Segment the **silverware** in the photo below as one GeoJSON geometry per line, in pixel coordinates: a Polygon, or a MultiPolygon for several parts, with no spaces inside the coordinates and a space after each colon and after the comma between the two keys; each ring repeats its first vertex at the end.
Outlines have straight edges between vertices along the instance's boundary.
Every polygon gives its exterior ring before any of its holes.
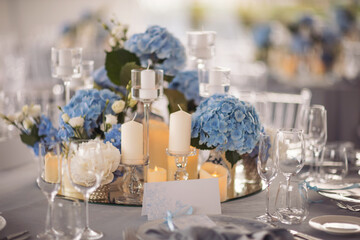
{"type": "Polygon", "coordinates": [[[298,232],[298,231],[293,230],[289,230],[290,232],[293,236],[299,238],[297,239],[310,240],[322,240],[319,238],[317,238],[307,234],[298,232]]]}
{"type": "Polygon", "coordinates": [[[341,208],[344,209],[345,209],[355,212],[359,212],[360,210],[360,205],[350,205],[343,202],[337,201],[335,201],[336,205],[341,208]]]}
{"type": "Polygon", "coordinates": [[[29,231],[25,230],[27,231],[24,231],[16,233],[10,234],[7,236],[1,239],[0,240],[13,240],[11,239],[23,240],[28,239],[30,236],[29,231]]]}

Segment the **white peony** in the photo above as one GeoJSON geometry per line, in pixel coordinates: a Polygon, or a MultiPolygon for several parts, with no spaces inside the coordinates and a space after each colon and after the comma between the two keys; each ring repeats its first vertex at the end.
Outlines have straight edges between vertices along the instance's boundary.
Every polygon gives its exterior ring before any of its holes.
{"type": "Polygon", "coordinates": [[[64,123],[68,123],[70,119],[69,115],[66,113],[64,113],[64,115],[63,113],[61,117],[64,122],[64,123]]]}
{"type": "Polygon", "coordinates": [[[111,107],[113,111],[117,114],[123,111],[125,106],[125,102],[122,100],[117,100],[119,101],[115,101],[112,105],[111,107]]]}
{"type": "Polygon", "coordinates": [[[70,125],[71,126],[74,128],[78,127],[82,127],[84,123],[84,118],[80,117],[73,117],[75,118],[71,118],[68,122],[70,125]]]}
{"type": "Polygon", "coordinates": [[[33,126],[33,122],[28,118],[25,118],[23,121],[23,125],[26,130],[32,129],[30,128],[33,126]]]}
{"type": "Polygon", "coordinates": [[[117,117],[111,114],[107,114],[106,116],[105,114],[105,117],[106,121],[105,119],[106,124],[110,124],[111,125],[117,124],[117,117]]]}
{"type": "Polygon", "coordinates": [[[41,110],[41,106],[37,104],[33,105],[32,104],[29,108],[28,112],[29,116],[35,118],[40,116],[41,110]]]}
{"type": "Polygon", "coordinates": [[[94,181],[95,177],[94,175],[89,173],[89,171],[102,171],[103,175],[101,185],[107,184],[111,182],[114,177],[113,172],[117,169],[120,162],[120,151],[116,148],[109,142],[105,143],[101,140],[91,140],[81,144],[78,149],[72,157],[71,163],[71,167],[73,179],[77,183],[89,186],[94,181]],[[101,147],[101,153],[94,151],[98,146],[99,143],[101,147]]]}

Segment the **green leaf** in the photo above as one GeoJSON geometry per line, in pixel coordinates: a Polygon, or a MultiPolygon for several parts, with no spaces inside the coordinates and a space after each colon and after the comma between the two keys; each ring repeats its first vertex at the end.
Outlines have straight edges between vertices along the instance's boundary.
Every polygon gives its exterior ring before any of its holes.
{"type": "Polygon", "coordinates": [[[205,144],[201,144],[199,143],[200,139],[200,137],[196,137],[198,138],[191,138],[191,146],[192,146],[200,150],[209,150],[214,149],[214,147],[210,148],[205,144]]]}
{"type": "Polygon", "coordinates": [[[164,75],[164,80],[170,83],[170,81],[171,83],[174,78],[174,76],[166,75],[164,75]]]}
{"type": "Polygon", "coordinates": [[[127,83],[130,80],[126,78],[123,79],[121,75],[122,75],[122,69],[127,63],[131,63],[132,62],[138,65],[140,65],[140,61],[138,57],[134,54],[124,49],[119,49],[114,51],[108,52],[106,53],[105,66],[109,78],[113,83],[117,85],[126,87],[127,83]]]}
{"type": "Polygon", "coordinates": [[[134,69],[140,69],[141,67],[134,62],[127,62],[122,68],[120,72],[120,78],[125,84],[126,82],[125,87],[128,85],[129,81],[131,81],[131,70],[134,69]]]}
{"type": "Polygon", "coordinates": [[[22,133],[21,132],[20,137],[23,143],[30,146],[34,146],[34,144],[38,141],[40,141],[40,137],[38,135],[38,129],[35,125],[31,130],[30,134],[22,133]]]}
{"type": "Polygon", "coordinates": [[[233,167],[238,161],[242,159],[241,155],[236,151],[226,151],[225,155],[227,160],[227,161],[231,163],[231,167],[233,167]]]}
{"type": "Polygon", "coordinates": [[[175,112],[179,110],[178,104],[181,106],[182,110],[187,111],[187,101],[182,93],[176,90],[172,89],[164,89],[164,93],[167,97],[169,101],[169,109],[170,113],[175,112]]]}

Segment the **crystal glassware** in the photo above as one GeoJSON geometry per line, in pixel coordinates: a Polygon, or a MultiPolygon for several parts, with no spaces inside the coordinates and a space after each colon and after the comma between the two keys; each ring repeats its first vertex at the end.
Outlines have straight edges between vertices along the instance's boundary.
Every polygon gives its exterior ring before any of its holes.
{"type": "Polygon", "coordinates": [[[266,134],[260,134],[259,147],[259,151],[257,165],[257,169],[258,173],[262,179],[266,184],[266,205],[265,214],[264,214],[255,218],[263,222],[272,222],[275,220],[273,216],[270,215],[269,210],[269,191],[270,185],[275,178],[277,174],[277,163],[273,157],[270,141],[270,136],[266,134]]]}
{"type": "Polygon", "coordinates": [[[347,150],[344,146],[335,144],[336,145],[329,145],[325,146],[323,151],[319,174],[319,181],[324,182],[342,181],[348,173],[348,161],[347,150]]]}
{"type": "Polygon", "coordinates": [[[314,158],[313,164],[315,169],[314,170],[314,176],[309,176],[308,180],[318,181],[319,176],[319,166],[321,165],[320,160],[320,155],[326,143],[327,139],[327,114],[324,106],[320,105],[314,105],[305,109],[303,118],[305,122],[303,128],[306,141],[309,146],[310,150],[313,152],[314,158]]]}
{"type": "Polygon", "coordinates": [[[82,48],[51,48],[51,67],[52,77],[56,78],[60,78],[64,82],[65,88],[65,99],[66,105],[70,100],[70,83],[72,78],[81,78],[81,72],[82,66],[81,68],[82,58],[82,48]]]}
{"type": "Polygon", "coordinates": [[[177,169],[175,173],[174,181],[175,180],[188,180],[188,177],[189,175],[186,170],[187,162],[188,157],[196,155],[196,148],[192,147],[190,147],[190,151],[187,153],[179,154],[181,153],[175,153],[171,152],[167,147],[166,151],[168,155],[175,158],[175,162],[177,169]]]}
{"type": "Polygon", "coordinates": [[[90,228],[89,221],[89,200],[90,194],[94,192],[101,184],[102,179],[104,172],[104,167],[102,164],[104,163],[101,148],[101,142],[94,140],[81,140],[77,141],[72,141],[68,143],[67,162],[67,169],[70,182],[74,188],[78,191],[83,194],[85,205],[85,228],[82,234],[82,238],[87,239],[99,239],[103,237],[103,233],[95,231],[90,228]]]}
{"type": "Polygon", "coordinates": [[[45,231],[37,235],[37,239],[54,239],[55,235],[53,228],[53,204],[55,197],[60,189],[61,181],[61,165],[62,161],[61,148],[60,143],[56,142],[52,142],[51,144],[41,143],[39,144],[38,155],[38,170],[37,183],[39,187],[48,200],[48,206],[45,227],[45,231]]]}
{"type": "Polygon", "coordinates": [[[287,187],[285,193],[285,207],[277,210],[277,214],[281,216],[279,220],[291,218],[293,213],[290,207],[290,184],[291,176],[295,175],[303,168],[305,161],[305,143],[304,138],[303,131],[298,129],[278,129],[275,139],[275,156],[277,163],[279,171],[285,176],[286,180],[287,187]]]}
{"type": "Polygon", "coordinates": [[[222,67],[212,67],[214,68],[207,69],[203,68],[198,70],[199,76],[199,92],[200,96],[204,97],[208,97],[214,94],[219,93],[228,93],[230,88],[230,68],[222,67]]]}
{"type": "Polygon", "coordinates": [[[157,70],[147,69],[143,70],[139,69],[133,69],[131,72],[131,82],[132,86],[131,90],[133,98],[143,103],[144,107],[144,119],[143,123],[144,127],[144,150],[145,158],[144,165],[149,165],[149,127],[150,111],[151,103],[158,99],[158,98],[163,96],[163,70],[157,70]]]}

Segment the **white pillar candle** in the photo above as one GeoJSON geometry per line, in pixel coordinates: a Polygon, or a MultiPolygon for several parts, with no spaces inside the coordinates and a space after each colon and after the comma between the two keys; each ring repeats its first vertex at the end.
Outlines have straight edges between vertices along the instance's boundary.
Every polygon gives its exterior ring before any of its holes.
{"type": "Polygon", "coordinates": [[[143,164],[143,124],[139,123],[132,120],[121,125],[121,131],[121,161],[123,164],[136,165],[143,164]]]}
{"type": "Polygon", "coordinates": [[[141,71],[141,88],[139,92],[139,97],[143,99],[155,99],[157,96],[157,91],[155,85],[155,71],[150,69],[145,70],[141,71]]]}
{"type": "Polygon", "coordinates": [[[169,131],[169,150],[171,153],[180,154],[184,154],[189,153],[190,149],[191,129],[191,115],[188,113],[182,110],[181,110],[171,114],[170,113],[169,131]]]}
{"type": "Polygon", "coordinates": [[[200,177],[200,179],[214,178],[218,178],[219,183],[219,187],[220,197],[221,202],[225,201],[227,198],[227,175],[228,173],[226,168],[220,165],[207,162],[202,165],[199,173],[200,177]]]}
{"type": "Polygon", "coordinates": [[[155,169],[149,168],[147,178],[147,182],[163,182],[167,180],[167,173],[166,169],[155,166],[155,169]]]}

